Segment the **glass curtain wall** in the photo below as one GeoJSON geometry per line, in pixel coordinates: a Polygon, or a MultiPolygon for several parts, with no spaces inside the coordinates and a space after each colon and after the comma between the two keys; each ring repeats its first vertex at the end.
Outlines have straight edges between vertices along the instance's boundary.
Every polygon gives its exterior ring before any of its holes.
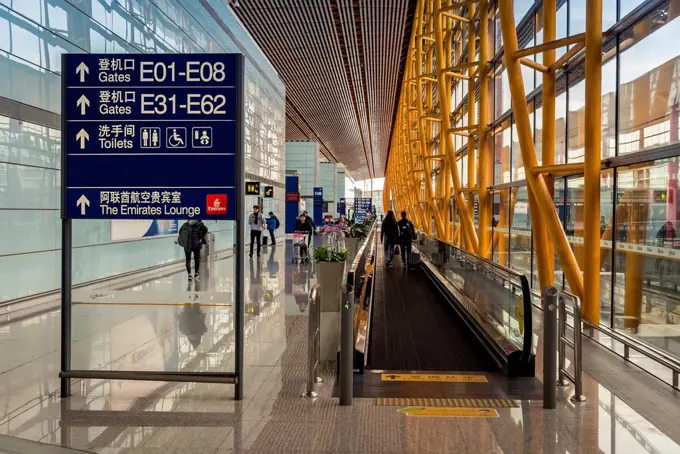
{"type": "MultiPolygon", "coordinates": [[[[678,236],[680,209],[677,199],[680,152],[680,27],[680,0],[603,0],[603,30],[608,32],[603,42],[602,100],[601,247],[601,323],[627,333],[680,357],[680,240],[678,236]]],[[[492,259],[529,275],[534,286],[538,285],[524,170],[514,124],[507,73],[503,65],[500,26],[497,11],[491,9],[495,56],[491,111],[494,120],[490,151],[493,161],[492,219],[489,227],[493,232],[492,259]]],[[[584,59],[581,52],[557,78],[555,160],[557,164],[583,161],[585,144],[585,100],[584,59]]],[[[583,256],[583,176],[577,175],[555,180],[555,205],[579,264],[589,258],[583,256]]],[[[520,49],[543,43],[542,0],[514,0],[514,10],[520,49]]],[[[541,74],[523,66],[524,81],[539,164],[542,150],[542,127],[541,74]]],[[[585,0],[557,0],[557,38],[583,33],[585,29],[585,0]]],[[[453,118],[460,118],[466,107],[466,84],[453,85],[453,118]]],[[[567,286],[559,262],[555,256],[555,279],[558,287],[567,286]]],[[[465,168],[466,143],[456,142],[461,170],[465,168]]],[[[557,51],[558,57],[565,52],[564,48],[557,51]]]]}
{"type": "MultiPolygon", "coordinates": [[[[203,53],[242,52],[246,58],[245,118],[246,172],[277,187],[275,203],[282,205],[284,197],[285,151],[284,146],[285,112],[285,89],[275,70],[225,3],[217,0],[208,0],[205,6],[194,1],[176,0],[0,0],[0,230],[7,233],[0,242],[0,303],[58,289],[61,239],[59,215],[60,173],[60,126],[61,53],[203,53]]],[[[77,284],[170,263],[182,258],[184,253],[174,243],[176,234],[150,235],[125,221],[90,221],[74,221],[73,279],[77,284]]],[[[231,248],[233,244],[232,223],[212,221],[207,226],[216,234],[217,249],[231,248]]]]}

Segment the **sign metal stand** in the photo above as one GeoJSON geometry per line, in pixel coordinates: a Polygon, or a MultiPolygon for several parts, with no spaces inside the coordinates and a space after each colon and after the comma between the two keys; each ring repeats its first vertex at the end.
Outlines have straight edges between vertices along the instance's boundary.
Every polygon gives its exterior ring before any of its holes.
{"type": "Polygon", "coordinates": [[[71,379],[139,380],[149,381],[225,383],[235,384],[235,400],[242,400],[244,392],[244,324],[245,240],[243,216],[245,211],[244,100],[244,58],[239,54],[63,54],[62,58],[61,181],[61,214],[62,236],[61,275],[61,398],[71,396],[71,379]],[[235,372],[72,370],[71,365],[72,335],[72,219],[165,219],[198,218],[203,213],[207,219],[231,220],[235,222],[235,372]]]}

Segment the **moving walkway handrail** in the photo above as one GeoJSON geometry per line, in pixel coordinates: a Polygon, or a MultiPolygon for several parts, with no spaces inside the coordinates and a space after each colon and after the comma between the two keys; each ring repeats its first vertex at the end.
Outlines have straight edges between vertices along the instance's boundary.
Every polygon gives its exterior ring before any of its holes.
{"type": "MultiPolygon", "coordinates": [[[[518,280],[522,294],[522,301],[524,320],[522,355],[521,360],[526,362],[530,360],[533,353],[532,305],[531,298],[531,289],[528,278],[523,274],[473,253],[467,252],[452,244],[454,248],[468,256],[472,256],[476,260],[489,266],[494,274],[494,277],[505,281],[506,277],[502,273],[512,276],[518,280]]],[[[510,285],[517,285],[511,281],[507,280],[510,285]]]]}
{"type": "MultiPolygon", "coordinates": [[[[476,254],[462,249],[459,247],[449,243],[444,243],[448,246],[451,247],[459,254],[472,258],[476,261],[484,264],[489,267],[495,278],[499,278],[503,283],[507,282],[509,284],[517,287],[517,283],[512,282],[508,277],[513,277],[519,281],[519,287],[522,293],[522,305],[524,316],[524,324],[521,361],[527,362],[530,361],[533,353],[533,338],[532,315],[532,296],[531,289],[528,278],[523,274],[513,269],[487,259],[476,254]]],[[[419,230],[419,236],[430,238],[436,241],[442,241],[428,235],[419,230]]]]}
{"type": "Polygon", "coordinates": [[[366,237],[357,251],[356,255],[353,260],[347,273],[347,284],[353,285],[354,283],[353,278],[361,261],[363,255],[367,246],[371,240],[372,236],[376,233],[376,222],[374,221],[370,228],[366,237]],[[351,273],[351,279],[349,278],[351,273]]]}

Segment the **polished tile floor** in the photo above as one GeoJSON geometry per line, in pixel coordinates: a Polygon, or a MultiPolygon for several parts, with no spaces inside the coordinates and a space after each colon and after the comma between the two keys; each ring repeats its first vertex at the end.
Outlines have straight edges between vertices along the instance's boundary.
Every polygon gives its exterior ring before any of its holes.
{"type": "MultiPolygon", "coordinates": [[[[671,453],[680,452],[678,432],[651,422],[648,406],[626,393],[626,402],[617,396],[619,391],[586,374],[585,383],[586,404],[574,405],[568,399],[571,387],[561,393],[557,410],[543,410],[541,401],[521,401],[519,408],[498,409],[498,419],[409,417],[394,407],[377,406],[373,399],[355,399],[353,407],[340,407],[337,400],[330,397],[335,373],[330,363],[322,366],[323,383],[318,386],[320,397],[313,401],[299,397],[305,388],[306,357],[307,293],[316,280],[314,264],[293,265],[285,247],[270,247],[259,261],[247,262],[246,354],[245,400],[234,402],[232,385],[86,380],[73,382],[73,397],[62,401],[58,395],[60,313],[43,314],[0,327],[0,434],[91,452],[104,453],[348,452],[519,453],[671,453]]],[[[80,369],[229,371],[233,366],[233,309],[229,304],[233,289],[233,258],[217,262],[209,276],[189,285],[184,273],[157,277],[144,284],[128,289],[106,289],[93,293],[74,294],[73,329],[73,366],[80,369]]],[[[632,372],[627,387],[644,386],[640,377],[632,372]]],[[[591,355],[611,355],[603,349],[589,351],[591,355]]],[[[663,399],[678,399],[673,393],[663,399]]]]}

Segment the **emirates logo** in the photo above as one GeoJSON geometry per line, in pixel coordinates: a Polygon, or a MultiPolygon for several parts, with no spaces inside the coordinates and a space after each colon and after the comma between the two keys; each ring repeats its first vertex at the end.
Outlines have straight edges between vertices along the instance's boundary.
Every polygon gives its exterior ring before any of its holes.
{"type": "Polygon", "coordinates": [[[208,194],[207,197],[207,204],[206,211],[208,215],[227,215],[227,194],[208,194]]]}

